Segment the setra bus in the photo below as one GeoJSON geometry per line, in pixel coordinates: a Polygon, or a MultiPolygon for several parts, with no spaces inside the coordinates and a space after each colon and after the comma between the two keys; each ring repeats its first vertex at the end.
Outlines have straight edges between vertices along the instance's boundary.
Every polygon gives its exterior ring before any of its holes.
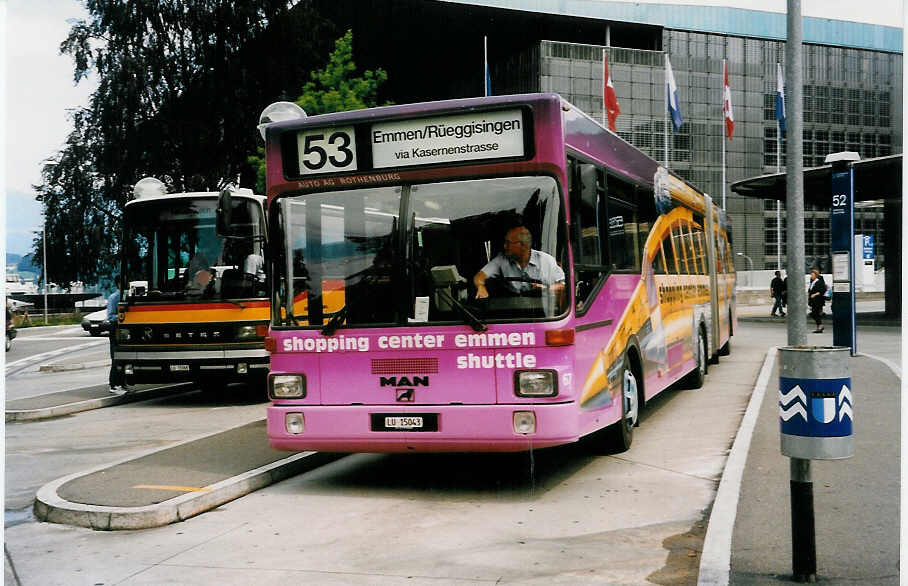
{"type": "Polygon", "coordinates": [[[162,181],[147,177],[136,184],[133,198],[126,204],[123,217],[122,295],[119,307],[112,367],[124,373],[127,384],[193,381],[206,391],[218,391],[231,382],[244,382],[264,387],[270,359],[264,345],[270,313],[269,286],[264,260],[266,233],[265,196],[253,195],[250,189],[224,190],[230,196],[230,212],[219,214],[230,221],[230,226],[218,225],[220,195],[217,191],[168,194],[162,181]]]}
{"type": "Polygon", "coordinates": [[[574,442],[587,435],[593,444],[615,451],[629,448],[644,404],[675,382],[700,387],[710,362],[728,351],[735,324],[735,283],[728,218],[708,197],[553,93],[464,99],[388,107],[275,121],[263,112],[273,269],[272,323],[266,345],[271,354],[267,432],[274,449],[355,452],[454,451],[519,451],[574,442]]]}

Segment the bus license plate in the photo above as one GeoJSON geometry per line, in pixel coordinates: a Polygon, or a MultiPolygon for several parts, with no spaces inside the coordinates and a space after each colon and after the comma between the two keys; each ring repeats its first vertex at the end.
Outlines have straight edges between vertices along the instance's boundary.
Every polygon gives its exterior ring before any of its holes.
{"type": "Polygon", "coordinates": [[[438,413],[417,412],[415,413],[389,412],[383,413],[370,413],[371,425],[371,431],[376,432],[437,432],[439,428],[438,413]]]}
{"type": "Polygon", "coordinates": [[[388,416],[390,417],[385,417],[384,424],[386,428],[393,429],[418,429],[423,427],[423,418],[418,416],[409,416],[405,417],[397,416],[388,416]]]}

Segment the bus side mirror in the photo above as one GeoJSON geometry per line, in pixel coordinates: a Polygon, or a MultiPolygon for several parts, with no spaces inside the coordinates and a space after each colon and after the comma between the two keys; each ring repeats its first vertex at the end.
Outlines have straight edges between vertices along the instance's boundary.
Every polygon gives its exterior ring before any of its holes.
{"type": "Polygon", "coordinates": [[[232,195],[233,185],[228,185],[219,193],[218,204],[216,212],[216,228],[218,236],[228,236],[232,234],[232,195]]]}

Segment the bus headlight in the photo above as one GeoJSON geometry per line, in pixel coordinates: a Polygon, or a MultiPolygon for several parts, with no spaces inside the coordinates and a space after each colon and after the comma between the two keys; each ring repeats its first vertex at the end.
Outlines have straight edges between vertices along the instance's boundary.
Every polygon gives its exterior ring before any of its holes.
{"type": "Polygon", "coordinates": [[[269,378],[270,384],[269,393],[272,399],[304,398],[306,396],[305,379],[304,375],[274,375],[269,378]]]}
{"type": "Polygon", "coordinates": [[[557,373],[553,370],[524,370],[515,372],[515,395],[522,397],[550,397],[557,395],[557,373]]]}
{"type": "Polygon", "coordinates": [[[253,339],[258,337],[256,329],[256,326],[248,325],[246,326],[240,326],[237,330],[236,335],[236,339],[240,340],[247,339],[253,339]]]}

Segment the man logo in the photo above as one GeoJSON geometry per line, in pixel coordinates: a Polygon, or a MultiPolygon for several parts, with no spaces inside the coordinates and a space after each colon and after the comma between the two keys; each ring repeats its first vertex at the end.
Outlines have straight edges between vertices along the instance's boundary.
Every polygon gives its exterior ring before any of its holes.
{"type": "Polygon", "coordinates": [[[396,397],[397,402],[414,402],[414,388],[399,388],[395,389],[396,397]]]}

